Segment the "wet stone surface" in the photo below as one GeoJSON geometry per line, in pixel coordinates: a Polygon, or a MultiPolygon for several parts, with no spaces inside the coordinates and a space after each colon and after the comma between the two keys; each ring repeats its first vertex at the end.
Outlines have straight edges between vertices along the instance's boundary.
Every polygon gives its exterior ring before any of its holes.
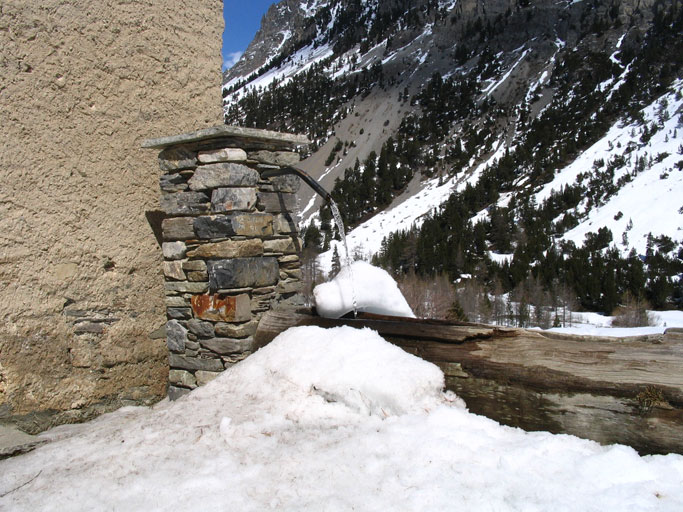
{"type": "Polygon", "coordinates": [[[217,212],[248,211],[253,210],[256,204],[256,190],[252,188],[218,188],[213,191],[211,199],[211,208],[212,212],[217,212]]]}
{"type": "Polygon", "coordinates": [[[180,324],[177,320],[169,320],[166,325],[166,339],[168,348],[171,352],[182,353],[185,351],[185,346],[187,339],[187,329],[180,324]]]}
{"type": "MultiPolygon", "coordinates": [[[[295,146],[306,142],[305,137],[222,125],[196,132],[146,141],[144,147],[163,148],[158,160],[163,173],[159,181],[161,192],[160,204],[166,215],[161,221],[165,304],[168,321],[164,330],[169,352],[169,397],[175,399],[215,378],[224,369],[247,357],[254,349],[253,337],[263,313],[300,289],[301,245],[294,213],[297,207],[295,194],[301,186],[301,180],[293,175],[266,177],[269,172],[277,174],[281,168],[299,163],[299,155],[293,150],[295,146]]],[[[100,323],[92,329],[107,328],[100,323]]]]}
{"type": "Polygon", "coordinates": [[[160,201],[161,208],[167,215],[188,215],[208,213],[210,206],[210,199],[204,192],[178,192],[173,194],[163,194],[160,201]]]}
{"type": "Polygon", "coordinates": [[[188,183],[191,190],[201,190],[212,189],[222,187],[253,187],[259,182],[259,175],[257,171],[242,164],[234,163],[215,163],[201,166],[196,170],[193,177],[189,179],[188,183]]]}
{"type": "Polygon", "coordinates": [[[261,287],[276,284],[279,277],[279,266],[276,258],[272,257],[264,257],[260,258],[240,258],[221,260],[216,260],[207,262],[209,277],[209,281],[211,289],[221,289],[251,287],[261,287]]]}
{"type": "Polygon", "coordinates": [[[175,171],[194,168],[197,164],[197,152],[188,148],[180,146],[164,149],[159,155],[159,166],[162,171],[175,171]]]}

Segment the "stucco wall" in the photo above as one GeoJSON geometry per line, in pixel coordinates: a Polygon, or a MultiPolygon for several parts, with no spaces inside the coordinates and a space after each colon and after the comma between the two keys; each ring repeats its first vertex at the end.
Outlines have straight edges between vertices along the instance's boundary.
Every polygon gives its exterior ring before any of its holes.
{"type": "Polygon", "coordinates": [[[45,0],[40,2],[4,0],[0,5],[0,303],[0,421],[18,421],[21,426],[35,431],[56,422],[76,420],[129,402],[151,402],[165,395],[168,367],[164,338],[149,335],[165,323],[161,251],[145,214],[159,209],[157,152],[139,149],[143,139],[211,126],[222,122],[220,85],[222,5],[218,0],[197,0],[188,4],[160,1],[45,0]]]}

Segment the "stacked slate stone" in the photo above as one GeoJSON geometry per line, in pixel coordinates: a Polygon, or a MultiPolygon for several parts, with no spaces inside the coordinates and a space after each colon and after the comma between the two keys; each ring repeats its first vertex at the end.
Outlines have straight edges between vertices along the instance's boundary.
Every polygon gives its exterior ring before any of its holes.
{"type": "MultiPolygon", "coordinates": [[[[167,321],[166,330],[169,353],[169,398],[174,399],[211,380],[226,368],[245,358],[255,349],[253,338],[261,315],[280,301],[294,299],[301,290],[301,242],[292,215],[296,204],[295,195],[301,181],[293,175],[261,179],[261,171],[296,164],[299,160],[292,141],[302,143],[301,137],[255,130],[240,131],[238,136],[202,139],[187,142],[188,136],[178,136],[179,144],[167,145],[158,158],[163,173],[160,179],[162,209],[165,215],[162,228],[167,321]]],[[[154,147],[149,140],[147,147],[154,147]]]]}

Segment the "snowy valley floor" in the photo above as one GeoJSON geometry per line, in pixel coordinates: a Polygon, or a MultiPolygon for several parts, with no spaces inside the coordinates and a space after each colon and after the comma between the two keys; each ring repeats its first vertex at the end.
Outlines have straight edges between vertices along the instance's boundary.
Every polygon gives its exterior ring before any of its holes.
{"type": "Polygon", "coordinates": [[[152,408],[125,408],[87,424],[58,427],[46,434],[55,440],[28,454],[0,461],[0,510],[336,510],[607,511],[683,510],[683,455],[639,456],[633,449],[621,445],[603,446],[571,436],[518,430],[469,413],[456,396],[442,392],[443,376],[436,366],[414,357],[381,339],[375,332],[345,327],[327,330],[303,326],[283,333],[272,343],[204,387],[175,402],[164,401],[152,408]]]}

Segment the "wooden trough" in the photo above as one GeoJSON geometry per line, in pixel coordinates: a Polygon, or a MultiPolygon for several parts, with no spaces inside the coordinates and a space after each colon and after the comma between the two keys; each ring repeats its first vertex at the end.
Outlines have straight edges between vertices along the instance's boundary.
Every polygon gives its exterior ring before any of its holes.
{"type": "Polygon", "coordinates": [[[683,329],[668,329],[664,334],[619,338],[568,335],[497,326],[361,314],[355,319],[327,319],[316,316],[309,310],[278,310],[269,312],[262,318],[255,336],[257,345],[262,346],[289,327],[306,325],[368,327],[408,352],[439,365],[445,374],[447,387],[463,398],[471,412],[487,416],[501,423],[531,431],[539,430],[571,434],[605,444],[618,443],[630,445],[642,454],[683,453],[683,329]]]}

